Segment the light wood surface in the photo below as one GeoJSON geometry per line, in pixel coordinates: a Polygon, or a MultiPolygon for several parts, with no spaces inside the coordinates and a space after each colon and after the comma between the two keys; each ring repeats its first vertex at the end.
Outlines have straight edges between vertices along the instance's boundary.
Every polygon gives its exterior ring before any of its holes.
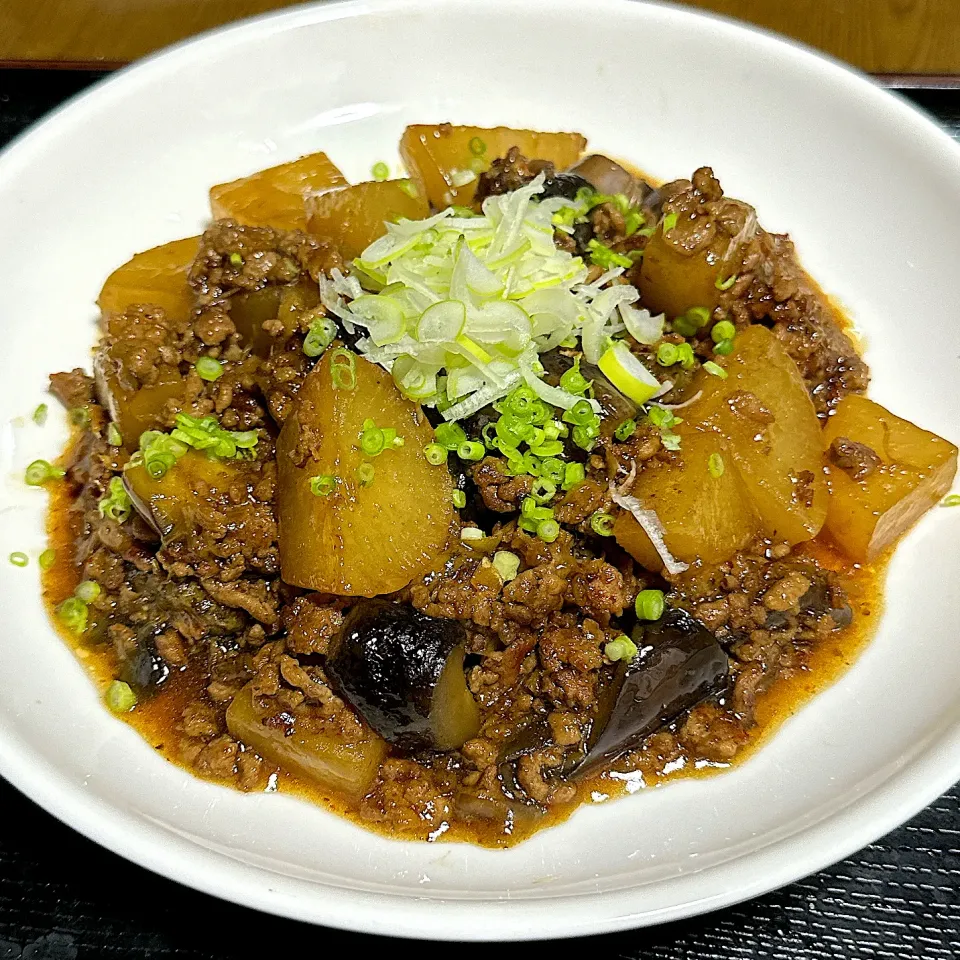
{"type": "MultiPolygon", "coordinates": [[[[287,0],[0,0],[0,65],[114,65],[132,60],[170,43],[223,23],[292,4],[287,0]]],[[[800,39],[864,69],[879,73],[960,75],[960,0],[690,0],[692,5],[748,20],[800,39]]],[[[584,0],[585,14],[591,1],[584,0]]]]}

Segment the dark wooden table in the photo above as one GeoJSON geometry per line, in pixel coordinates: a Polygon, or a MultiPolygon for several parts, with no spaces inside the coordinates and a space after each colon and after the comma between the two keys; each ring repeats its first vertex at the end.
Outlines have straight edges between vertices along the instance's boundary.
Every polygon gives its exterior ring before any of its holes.
{"type": "MultiPolygon", "coordinates": [[[[411,944],[306,926],[236,907],[162,879],[103,850],[49,816],[0,779],[0,960],[235,960],[363,955],[415,949],[418,956],[479,955],[492,949],[483,945],[411,944]]],[[[835,867],[749,903],[695,919],[646,930],[536,946],[537,952],[577,951],[580,956],[661,960],[951,960],[960,957],[960,784],[908,824],[835,867]]],[[[96,74],[56,71],[0,70],[0,146],[74,92],[94,81],[96,74]]],[[[960,90],[923,90],[910,95],[960,139],[960,90]]]]}

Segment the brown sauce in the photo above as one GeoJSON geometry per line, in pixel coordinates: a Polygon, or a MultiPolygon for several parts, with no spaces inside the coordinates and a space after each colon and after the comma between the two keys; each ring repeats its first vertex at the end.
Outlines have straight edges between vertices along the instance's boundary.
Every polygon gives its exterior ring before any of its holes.
{"type": "MultiPolygon", "coordinates": [[[[802,667],[790,676],[781,676],[757,700],[755,725],[749,732],[749,739],[730,763],[691,761],[683,756],[669,764],[669,772],[660,772],[658,758],[637,751],[613,763],[613,770],[582,779],[573,802],[551,808],[547,815],[505,825],[499,821],[447,821],[427,838],[467,842],[494,848],[511,846],[540,830],[564,821],[582,804],[604,802],[683,777],[708,777],[745,762],[774,735],[780,726],[851,667],[872,636],[882,611],[882,591],[887,558],[870,567],[852,564],[830,545],[819,539],[807,544],[799,551],[840,576],[854,616],[851,626],[828,635],[811,645],[802,667]]],[[[116,659],[108,644],[87,644],[62,626],[54,608],[74,591],[80,576],[64,558],[72,556],[74,537],[70,521],[70,499],[63,485],[53,489],[47,523],[49,543],[57,552],[58,562],[43,575],[43,595],[53,623],[102,692],[115,676],[116,659]]],[[[178,756],[179,724],[184,708],[201,694],[206,682],[202,669],[188,666],[172,673],[158,693],[123,716],[159,754],[197,776],[178,756]]],[[[267,790],[291,794],[319,805],[364,827],[392,838],[405,837],[395,826],[382,827],[361,815],[358,806],[310,782],[280,770],[268,780],[267,790]]],[[[422,829],[411,833],[410,839],[428,836],[422,829]]]]}

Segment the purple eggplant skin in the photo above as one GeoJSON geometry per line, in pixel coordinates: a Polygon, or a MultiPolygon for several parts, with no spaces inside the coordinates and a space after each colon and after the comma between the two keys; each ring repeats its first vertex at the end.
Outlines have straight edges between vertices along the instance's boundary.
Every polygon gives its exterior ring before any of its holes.
{"type": "MultiPolygon", "coordinates": [[[[335,689],[377,733],[403,751],[449,749],[451,745],[438,742],[438,714],[442,708],[435,698],[442,675],[450,660],[452,669],[462,668],[466,631],[458,620],[428,617],[408,605],[380,599],[364,599],[352,606],[327,653],[326,672],[335,689]]],[[[472,700],[462,699],[464,709],[477,710],[472,700]]],[[[463,724],[468,727],[472,719],[468,717],[463,724]]]]}
{"type": "Polygon", "coordinates": [[[608,688],[585,756],[576,769],[576,776],[588,775],[622,754],[638,746],[645,738],[699,703],[726,688],[729,668],[727,655],[707,628],[687,612],[679,608],[667,608],[660,620],[635,628],[634,639],[639,651],[632,661],[619,664],[613,680],[608,688]]]}

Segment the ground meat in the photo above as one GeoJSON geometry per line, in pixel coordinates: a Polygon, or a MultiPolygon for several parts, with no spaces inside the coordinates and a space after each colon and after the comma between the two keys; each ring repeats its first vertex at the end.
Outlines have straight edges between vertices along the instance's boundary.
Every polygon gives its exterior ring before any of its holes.
{"type": "Polygon", "coordinates": [[[523,498],[530,494],[533,484],[533,478],[529,476],[511,476],[507,471],[505,461],[500,458],[486,457],[472,469],[471,478],[476,485],[487,509],[497,512],[512,512],[518,509],[523,498]]]}
{"type": "Polygon", "coordinates": [[[268,584],[261,580],[240,580],[230,583],[224,583],[212,580],[203,580],[201,585],[213,599],[226,606],[244,610],[260,622],[273,627],[279,618],[277,597],[271,592],[268,584]]]}
{"type": "Polygon", "coordinates": [[[55,373],[50,376],[50,392],[68,409],[85,407],[94,401],[94,380],[78,367],[69,372],[55,373]]]}
{"type": "Polygon", "coordinates": [[[612,616],[619,616],[630,604],[633,598],[625,591],[623,577],[619,571],[608,562],[598,559],[594,559],[583,563],[580,568],[570,579],[568,597],[569,602],[578,607],[588,616],[603,624],[607,624],[612,616]]]}
{"type": "Polygon", "coordinates": [[[287,631],[286,646],[289,652],[295,655],[326,654],[329,642],[338,631],[343,621],[343,613],[344,601],[338,598],[329,598],[320,594],[310,594],[297,598],[281,611],[282,622],[287,631]]]}
{"type": "Polygon", "coordinates": [[[507,193],[527,184],[542,171],[548,179],[554,175],[555,169],[551,162],[540,160],[529,160],[521,155],[518,147],[511,147],[503,158],[495,159],[488,170],[479,176],[474,201],[479,204],[487,197],[507,193]]]}
{"type": "Polygon", "coordinates": [[[832,442],[828,451],[828,455],[831,462],[850,476],[853,480],[861,480],[873,473],[882,465],[882,460],[869,446],[853,441],[846,437],[836,437],[832,442]]]}

